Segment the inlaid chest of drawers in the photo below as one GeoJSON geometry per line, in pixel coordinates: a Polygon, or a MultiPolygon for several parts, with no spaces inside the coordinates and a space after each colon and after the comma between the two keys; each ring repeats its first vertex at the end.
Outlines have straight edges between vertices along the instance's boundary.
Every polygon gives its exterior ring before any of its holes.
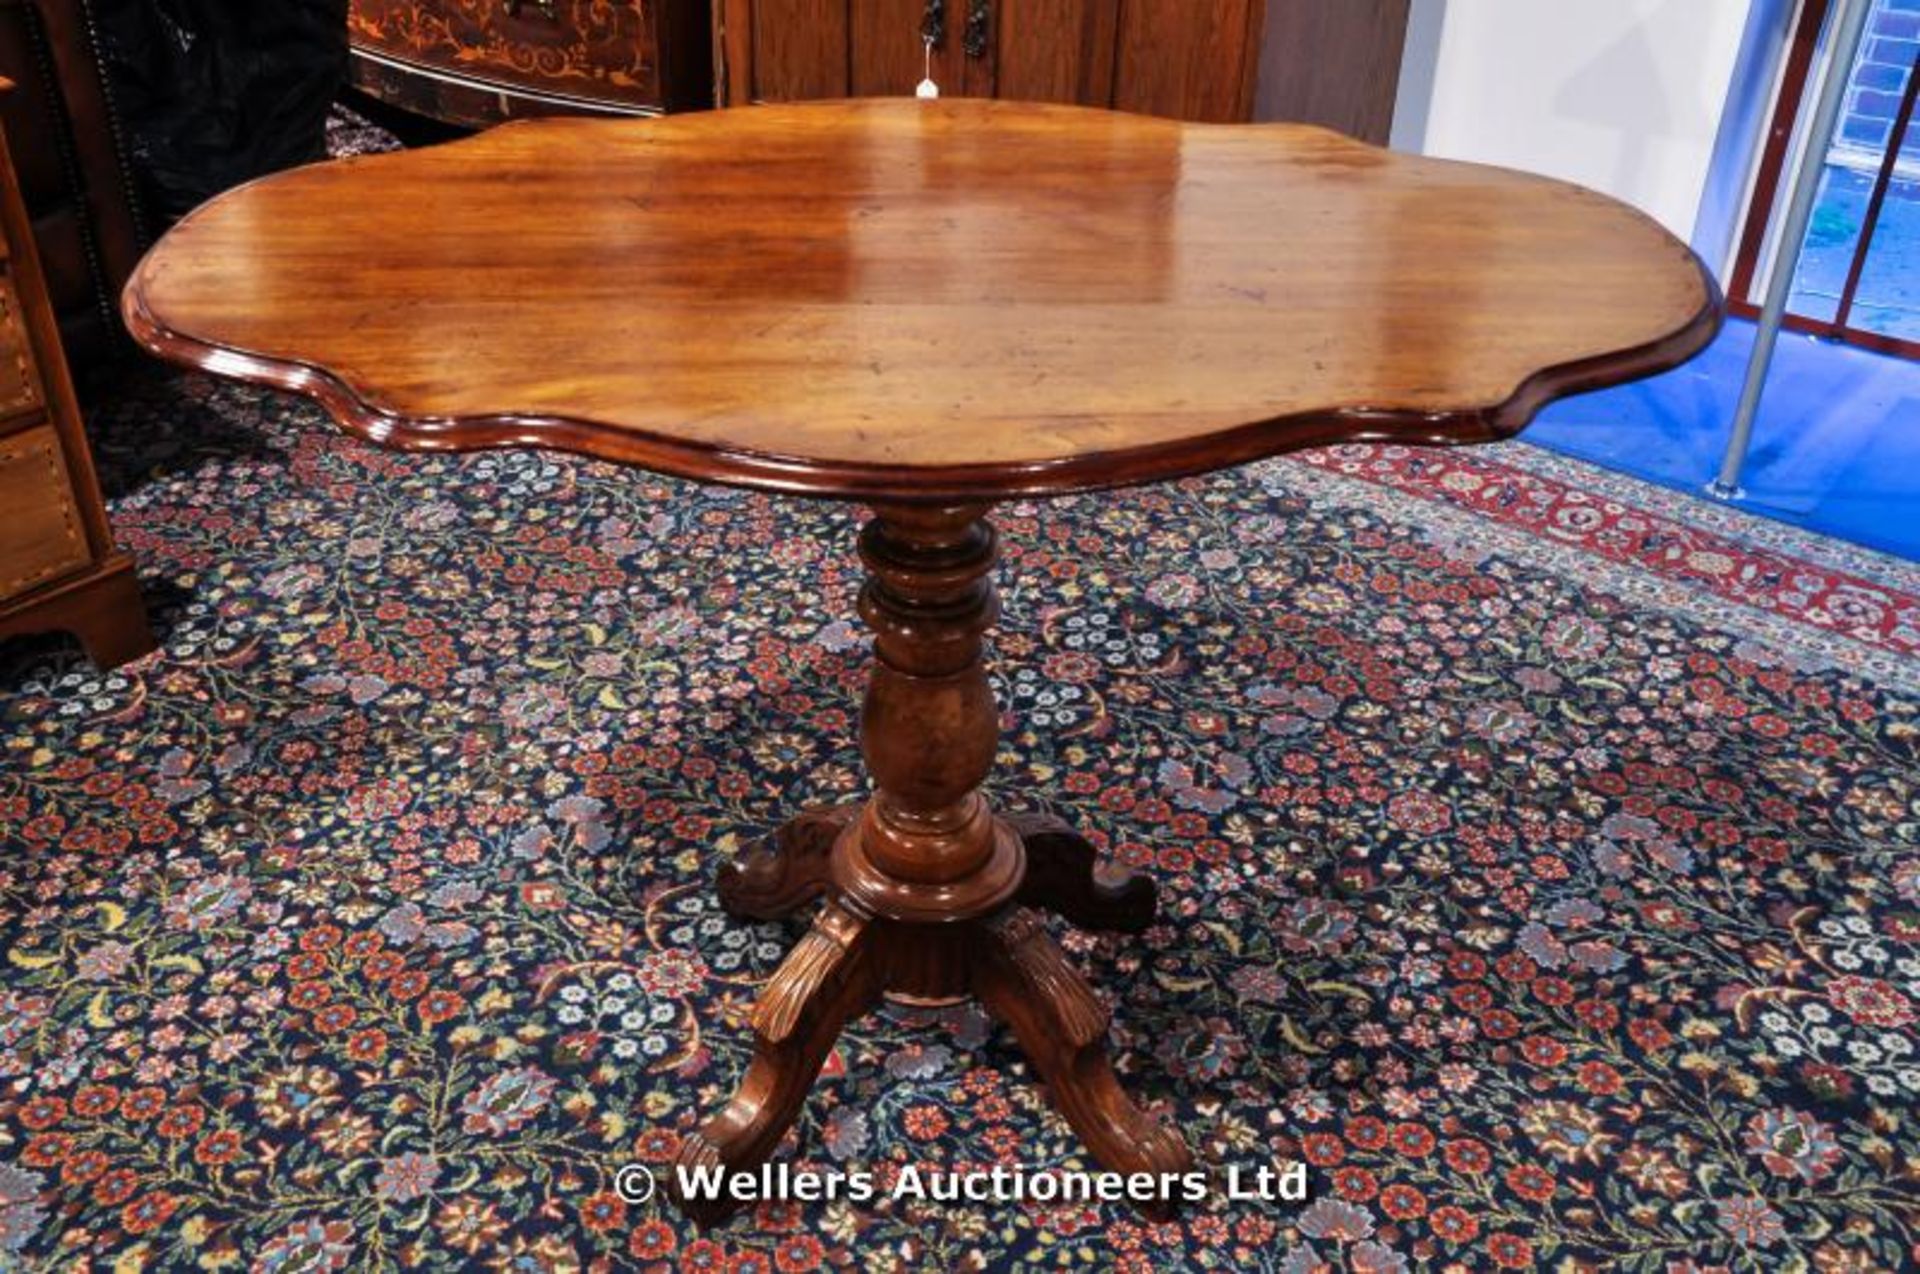
{"type": "Polygon", "coordinates": [[[347,23],[352,52],[350,74],[354,86],[389,105],[465,127],[484,127],[512,118],[553,114],[656,114],[708,108],[714,103],[709,0],[350,0],[347,23]]]}
{"type": "MultiPolygon", "coordinates": [[[[78,636],[93,662],[104,669],[151,651],[153,643],[130,556],[115,546],[38,261],[29,219],[4,138],[0,138],[0,636],[64,629],[78,636]]],[[[0,94],[12,87],[0,78],[0,94]]]]}

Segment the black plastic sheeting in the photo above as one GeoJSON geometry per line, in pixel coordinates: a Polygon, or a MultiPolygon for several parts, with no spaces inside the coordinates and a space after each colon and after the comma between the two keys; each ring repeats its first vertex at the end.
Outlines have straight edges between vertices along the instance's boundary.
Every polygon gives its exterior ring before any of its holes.
{"type": "Polygon", "coordinates": [[[145,206],[163,226],[217,193],[258,176],[324,157],[327,112],[344,82],[347,64],[346,0],[92,0],[104,59],[145,206]]]}

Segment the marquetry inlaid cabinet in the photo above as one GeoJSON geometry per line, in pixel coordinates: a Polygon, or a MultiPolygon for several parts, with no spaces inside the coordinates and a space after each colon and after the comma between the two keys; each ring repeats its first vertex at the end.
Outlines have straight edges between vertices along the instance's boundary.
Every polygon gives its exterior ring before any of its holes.
{"type": "Polygon", "coordinates": [[[348,21],[353,84],[390,104],[456,124],[482,126],[518,116],[573,112],[650,114],[712,105],[711,23],[708,0],[350,0],[348,21]]]}
{"type": "MultiPolygon", "coordinates": [[[[0,636],[59,629],[75,633],[96,665],[110,667],[149,651],[153,645],[130,557],[114,545],[36,251],[32,229],[4,138],[0,135],[0,636]]],[[[0,93],[12,87],[0,78],[0,93]]]]}

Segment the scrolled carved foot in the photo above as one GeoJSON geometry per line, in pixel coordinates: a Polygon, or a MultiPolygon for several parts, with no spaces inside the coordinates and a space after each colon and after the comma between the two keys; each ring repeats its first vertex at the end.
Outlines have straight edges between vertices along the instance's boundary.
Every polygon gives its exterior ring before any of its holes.
{"type": "Polygon", "coordinates": [[[845,1023],[868,1008],[879,994],[881,975],[875,953],[876,934],[866,919],[838,902],[830,902],[764,988],[753,1013],[754,1054],[730,1102],[684,1141],[667,1192],[684,1213],[701,1225],[718,1223],[743,1205],[727,1196],[695,1197],[681,1189],[681,1178],[704,1171],[724,1174],[755,1169],[768,1158],[797,1115],[831,1047],[845,1023]]]}
{"type": "MultiPolygon", "coordinates": [[[[1104,1167],[1122,1173],[1183,1174],[1192,1168],[1191,1152],[1177,1133],[1138,1107],[1122,1089],[1104,1050],[1108,1016],[1089,986],[1030,910],[1014,909],[982,924],[987,940],[974,968],[974,993],[995,1017],[1008,1024],[1048,1089],[1056,1107],[1104,1167]]],[[[1171,1208],[1142,1209],[1164,1215],[1171,1208]]]]}
{"type": "Polygon", "coordinates": [[[1024,842],[1028,869],[1017,899],[1023,904],[1052,911],[1080,928],[1138,933],[1152,924],[1156,913],[1156,891],[1153,881],[1119,868],[1101,866],[1095,848],[1061,819],[1042,814],[1020,814],[1005,816],[1024,842]]]}
{"type": "Polygon", "coordinates": [[[697,1130],[683,1140],[672,1170],[672,1175],[665,1189],[666,1195],[683,1214],[702,1227],[722,1223],[737,1209],[723,1197],[697,1196],[681,1188],[682,1181],[701,1181],[711,1175],[724,1173],[727,1169],[720,1147],[705,1136],[704,1130],[697,1130]]]}
{"type": "Polygon", "coordinates": [[[723,910],[736,918],[771,922],[789,917],[821,895],[828,886],[830,851],[842,829],[857,814],[857,807],[835,807],[805,811],[776,830],[770,838],[739,857],[722,865],[717,874],[717,891],[723,910]]]}

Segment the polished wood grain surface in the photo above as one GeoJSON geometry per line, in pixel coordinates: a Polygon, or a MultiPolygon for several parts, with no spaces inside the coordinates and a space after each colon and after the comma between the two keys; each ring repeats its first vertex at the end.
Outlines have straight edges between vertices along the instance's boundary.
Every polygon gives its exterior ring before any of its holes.
{"type": "Polygon", "coordinates": [[[317,395],[350,429],[403,448],[552,445],[699,477],[832,495],[951,500],[1061,491],[1165,478],[1307,445],[1363,437],[1458,443],[1511,434],[1556,394],[1643,375],[1686,358],[1713,334],[1718,292],[1688,249],[1641,213],[1584,189],[1507,171],[1393,154],[1308,126],[1203,126],[1068,107],[966,100],[878,100],[749,108],[645,122],[558,120],[519,123],[439,148],[337,161],[269,178],[220,197],[183,221],[144,260],[126,294],[127,319],[156,352],[317,395]]]}

